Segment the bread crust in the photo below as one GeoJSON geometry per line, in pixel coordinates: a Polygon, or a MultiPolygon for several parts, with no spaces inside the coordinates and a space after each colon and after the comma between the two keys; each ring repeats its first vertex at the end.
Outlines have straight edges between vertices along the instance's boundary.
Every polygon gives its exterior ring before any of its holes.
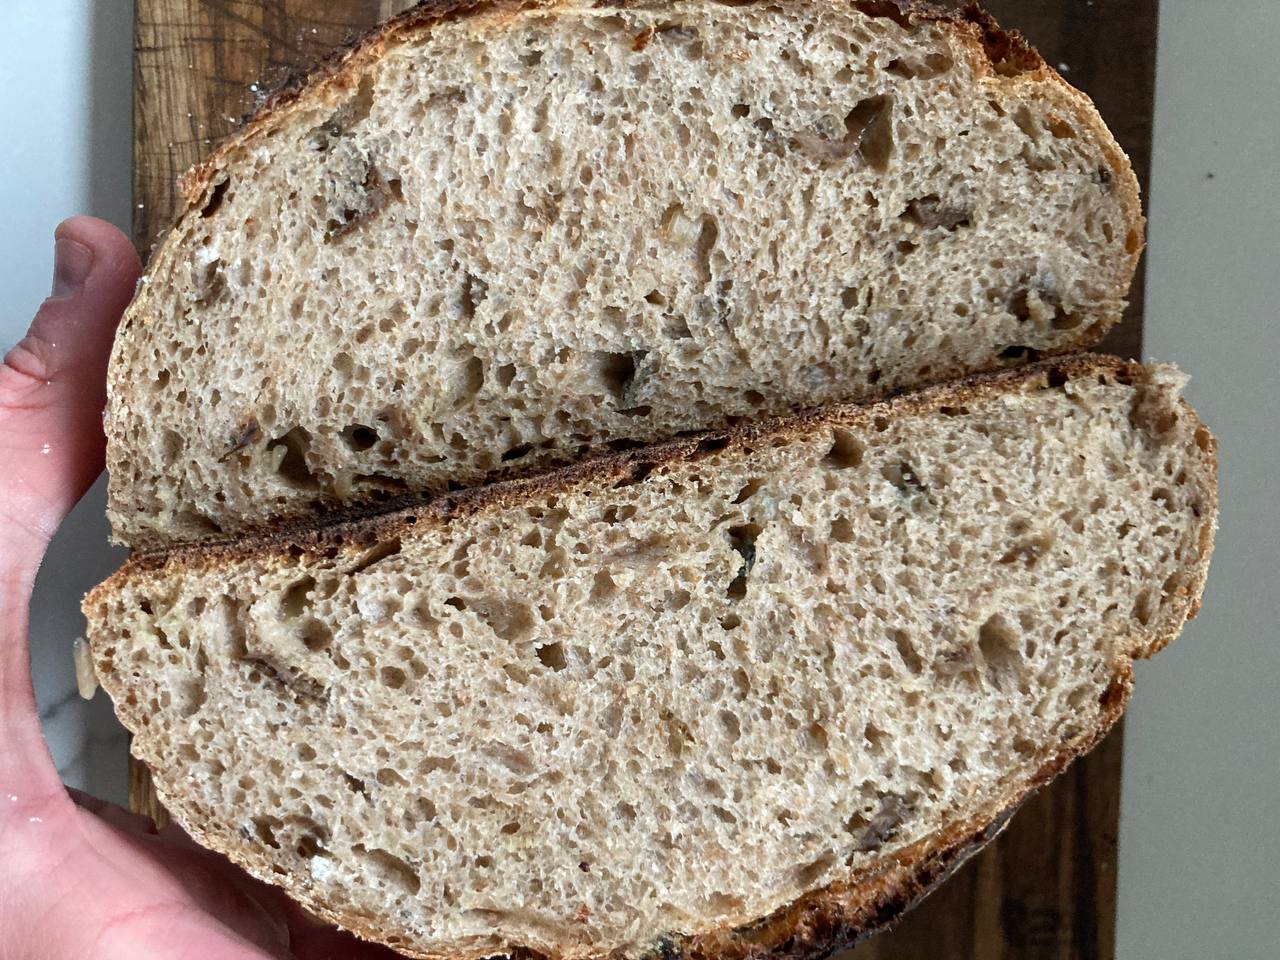
{"type": "MultiPolygon", "coordinates": [[[[795,960],[828,955],[890,925],[995,836],[1026,798],[1099,742],[1122,714],[1132,690],[1132,660],[1149,656],[1171,641],[1198,608],[1211,553],[1217,507],[1215,442],[1187,405],[1204,469],[1195,479],[1205,492],[1196,556],[1186,559],[1184,585],[1164,599],[1159,613],[1142,635],[1123,637],[1097,724],[1065,745],[1029,779],[1012,785],[984,810],[902,850],[880,858],[869,870],[808,894],[759,921],[729,923],[712,930],[660,938],[645,954],[655,960],[760,960],[765,957],[795,960]]],[[[1151,382],[1152,372],[1140,364],[1100,355],[1075,355],[996,374],[977,375],[889,400],[845,405],[682,438],[655,446],[613,455],[527,479],[505,482],[378,514],[350,517],[336,525],[303,524],[253,539],[186,545],[164,554],[139,555],[87,596],[84,606],[91,621],[104,618],[110,596],[132,577],[163,577],[171,568],[216,569],[251,555],[295,558],[388,539],[423,525],[444,525],[457,517],[641,476],[660,465],[695,460],[714,452],[805,435],[823,427],[867,425],[882,417],[922,414],[1003,394],[1055,387],[1072,380],[1106,375],[1122,382],[1151,382]]],[[[154,772],[158,796],[198,842],[219,851],[265,881],[280,885],[317,916],[371,940],[381,940],[376,918],[342,913],[315,901],[303,885],[273,871],[270,860],[218,820],[161,771],[154,772]]],[[[512,947],[509,956],[537,960],[621,960],[622,953],[600,954],[573,948],[545,954],[512,947]]],[[[422,960],[475,960],[493,954],[492,943],[445,953],[419,952],[400,944],[396,948],[422,960]]],[[[124,725],[134,730],[146,725],[137,705],[116,702],[124,725]]],[[[95,647],[100,673],[110,686],[108,665],[95,647]]]]}
{"type": "MultiPolygon", "coordinates": [[[[363,76],[389,51],[448,22],[467,21],[476,32],[500,30],[521,12],[587,7],[587,0],[425,0],[329,56],[309,73],[291,79],[203,161],[184,174],[179,185],[185,205],[176,215],[175,224],[201,210],[219,186],[221,174],[235,163],[237,157],[285,125],[294,113],[322,104],[336,108],[357,88],[363,76]]],[[[1072,123],[1085,129],[1098,145],[1110,168],[1111,188],[1123,207],[1126,256],[1118,298],[1124,295],[1133,279],[1143,247],[1145,224],[1137,180],[1128,160],[1087,96],[1065,81],[1017,31],[1006,31],[974,0],[947,7],[925,0],[819,0],[848,6],[864,15],[892,20],[905,28],[939,23],[965,42],[977,73],[1004,78],[1015,94],[1043,100],[1050,89],[1066,104],[1072,123]]],[[[127,403],[116,391],[118,365],[125,363],[124,344],[134,325],[146,325],[156,312],[148,283],[152,266],[175,254],[181,231],[172,228],[154,250],[137,294],[121,322],[109,370],[111,405],[127,403]]],[[[1112,324],[1101,321],[1082,327],[1076,335],[1053,348],[1031,354],[1040,357],[1062,356],[1092,347],[1107,334],[1112,324]]],[[[302,525],[333,514],[333,505],[297,503],[280,509],[275,518],[285,525],[302,525]]],[[[354,511],[385,511],[387,503],[374,492],[353,492],[350,502],[354,511]]],[[[647,0],[589,0],[593,8],[644,8],[647,0]]],[[[144,551],[165,550],[165,543],[142,537],[131,546],[144,551]]],[[[515,466],[489,474],[489,480],[520,476],[526,472],[515,466]]],[[[588,456],[607,455],[607,448],[594,447],[588,456]]]]}

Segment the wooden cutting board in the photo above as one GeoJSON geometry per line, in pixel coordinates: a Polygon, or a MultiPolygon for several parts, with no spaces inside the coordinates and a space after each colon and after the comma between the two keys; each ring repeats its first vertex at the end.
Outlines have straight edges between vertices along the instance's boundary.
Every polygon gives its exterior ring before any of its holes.
{"type": "MultiPolygon", "coordinates": [[[[851,953],[854,960],[1087,960],[1114,956],[1117,830],[1121,765],[1121,729],[1117,729],[1099,748],[1026,804],[1000,839],[971,862],[893,931],[868,941],[851,953]]],[[[135,0],[134,239],[144,256],[175,214],[177,176],[200,159],[269,91],[385,18],[412,4],[406,0],[135,0]]],[[[1018,27],[1070,81],[1090,95],[1133,162],[1146,193],[1149,169],[1157,0],[987,0],[987,7],[1006,25],[1018,27]]],[[[1139,273],[1126,317],[1104,346],[1113,352],[1136,357],[1141,349],[1143,284],[1139,273]]],[[[166,820],[144,767],[131,760],[131,802],[134,809],[166,820]]]]}

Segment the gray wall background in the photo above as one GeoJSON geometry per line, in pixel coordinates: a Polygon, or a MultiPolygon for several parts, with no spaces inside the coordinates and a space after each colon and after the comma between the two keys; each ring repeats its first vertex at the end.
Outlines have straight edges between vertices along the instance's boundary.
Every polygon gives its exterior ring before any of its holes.
{"type": "MultiPolygon", "coordinates": [[[[1280,48],[1280,0],[1162,0],[1148,260],[1147,354],[1177,361],[1194,376],[1188,396],[1221,439],[1223,512],[1204,610],[1175,645],[1138,671],[1137,691],[1129,715],[1121,830],[1118,957],[1126,960],[1271,960],[1280,955],[1280,516],[1276,503],[1280,452],[1280,92],[1273,52],[1280,48]]],[[[7,0],[0,8],[0,56],[9,69],[0,90],[0,209],[7,229],[0,233],[0,278],[7,307],[0,313],[0,351],[18,340],[49,286],[53,226],[76,211],[94,213],[127,228],[129,217],[131,3],[127,0],[7,0]]],[[[119,561],[107,543],[99,486],[62,530],[41,575],[33,608],[33,669],[51,748],[67,781],[118,800],[124,797],[124,748],[104,697],[86,705],[74,698],[69,644],[83,629],[76,606],[80,595],[119,561]]]]}
{"type": "Polygon", "coordinates": [[[1280,85],[1274,63],[1280,40],[1280,3],[1275,0],[1161,0],[1156,111],[1149,230],[1145,350],[1149,357],[1177,360],[1193,377],[1187,396],[1220,440],[1221,522],[1203,610],[1178,641],[1148,664],[1140,664],[1127,732],[1120,840],[1118,957],[1160,960],[1272,960],[1280,956],[1280,554],[1280,186],[1280,85]]]}

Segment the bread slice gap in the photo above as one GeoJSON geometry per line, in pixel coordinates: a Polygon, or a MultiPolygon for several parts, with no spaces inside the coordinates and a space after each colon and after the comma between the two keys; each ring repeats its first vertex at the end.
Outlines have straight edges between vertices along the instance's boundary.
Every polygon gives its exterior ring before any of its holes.
{"type": "Polygon", "coordinates": [[[1022,42],[983,17],[895,3],[733,4],[691,0],[628,5],[574,3],[423,8],[393,22],[300,89],[280,98],[184,181],[186,206],[155,256],[119,336],[110,374],[110,515],[117,538],[143,550],[266,528],[271,523],[408,493],[432,493],[694,430],[871,396],[1092,344],[1119,319],[1143,239],[1135,176],[1094,109],[1022,42]]]}
{"type": "Polygon", "coordinates": [[[1120,714],[1132,688],[1131,662],[1166,644],[1198,607],[1216,519],[1215,441],[1179,397],[1182,378],[1173,368],[1080,357],[938,387],[896,399],[689,437],[529,479],[450,495],[408,511],[266,539],[138,557],[85,600],[95,666],[169,810],[196,838],[285,889],[316,914],[415,957],[477,958],[496,954],[579,957],[820,955],[887,920],[998,828],[1004,813],[1100,738],[1120,714]]]}

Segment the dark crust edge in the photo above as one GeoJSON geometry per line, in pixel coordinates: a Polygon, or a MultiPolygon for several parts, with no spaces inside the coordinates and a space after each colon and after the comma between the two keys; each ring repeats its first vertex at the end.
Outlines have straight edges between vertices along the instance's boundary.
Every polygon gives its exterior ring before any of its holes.
{"type": "MultiPolygon", "coordinates": [[[[1217,514],[1216,443],[1188,405],[1178,401],[1195,425],[1203,472],[1197,476],[1207,499],[1200,517],[1197,555],[1185,560],[1186,584],[1164,599],[1160,613],[1142,632],[1117,637],[1117,657],[1097,725],[1067,744],[1031,777],[990,801],[978,814],[951,824],[941,832],[877,861],[854,876],[805,895],[764,919],[685,936],[663,937],[649,947],[644,960],[807,960],[824,957],[892,925],[998,833],[1019,804],[1098,743],[1122,714],[1133,689],[1132,659],[1149,657],[1170,642],[1197,612],[1208,569],[1217,514]]],[[[335,527],[305,526],[265,537],[216,545],[189,544],[166,554],[135,557],[86,597],[83,605],[91,627],[104,622],[112,595],[134,577],[164,576],[171,564],[183,569],[212,568],[254,555],[299,557],[370,544],[402,534],[422,520],[442,526],[452,518],[575,490],[594,483],[627,480],[662,464],[692,461],[713,452],[805,435],[818,427],[863,425],[891,415],[931,413],[939,408],[1027,390],[1049,389],[1071,380],[1106,375],[1124,383],[1150,382],[1151,372],[1140,363],[1086,353],[994,374],[981,374],[889,400],[837,406],[715,433],[706,433],[589,462],[536,477],[455,494],[402,511],[349,520],[335,527]]],[[[219,830],[197,801],[187,799],[161,775],[154,778],[160,798],[198,841],[221,852],[263,879],[283,886],[317,915],[366,939],[380,941],[379,928],[374,918],[338,913],[313,900],[308,891],[271,872],[269,862],[219,830]]],[[[550,954],[513,946],[505,954],[516,960],[624,960],[623,953],[603,954],[573,946],[550,954]]],[[[494,950],[458,948],[445,953],[425,953],[401,943],[396,949],[423,960],[478,960],[494,950]]],[[[147,725],[132,710],[116,703],[122,722],[135,732],[147,725]]],[[[92,647],[107,690],[114,686],[100,643],[92,647]]]]}
{"type": "Polygon", "coordinates": [[[892,927],[1001,832],[1024,802],[1035,792],[1065,771],[1073,761],[1095,748],[1122,715],[1132,692],[1132,670],[1128,660],[1121,660],[1102,699],[1102,712],[1095,727],[1068,743],[1029,778],[971,818],[955,822],[942,831],[878,861],[858,883],[838,882],[804,896],[760,923],[744,928],[716,931],[677,942],[673,950],[660,952],[649,960],[807,960],[828,956],[892,927]]]}
{"type": "Polygon", "coordinates": [[[279,525],[269,533],[183,543],[164,550],[134,553],[115,575],[91,593],[90,597],[129,577],[175,565],[190,568],[214,566],[264,554],[315,555],[347,546],[364,547],[434,524],[439,525],[486,510],[573,492],[587,486],[612,484],[665,465],[695,460],[718,451],[739,451],[751,445],[801,437],[825,426],[859,426],[880,417],[920,414],[1055,382],[1105,374],[1136,382],[1150,375],[1140,363],[1102,354],[1074,354],[993,373],[980,373],[893,397],[827,406],[792,415],[752,421],[719,431],[704,431],[623,452],[603,454],[568,466],[436,496],[405,496],[377,506],[361,505],[349,511],[279,525]]]}

